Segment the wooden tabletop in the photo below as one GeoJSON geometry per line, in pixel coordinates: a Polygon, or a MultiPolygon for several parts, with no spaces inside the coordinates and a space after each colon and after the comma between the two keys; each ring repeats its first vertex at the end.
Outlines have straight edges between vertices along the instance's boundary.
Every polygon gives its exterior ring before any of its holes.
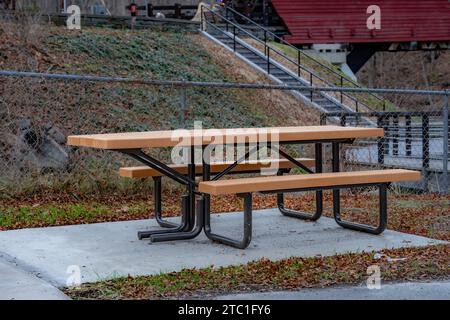
{"type": "Polygon", "coordinates": [[[236,129],[216,129],[161,131],[106,134],[102,134],[71,136],[68,137],[68,145],[112,150],[169,147],[180,145],[184,146],[233,143],[279,141],[279,142],[308,141],[325,141],[345,139],[380,137],[384,136],[384,129],[374,128],[351,127],[331,126],[299,126],[295,127],[250,128],[236,129]]]}

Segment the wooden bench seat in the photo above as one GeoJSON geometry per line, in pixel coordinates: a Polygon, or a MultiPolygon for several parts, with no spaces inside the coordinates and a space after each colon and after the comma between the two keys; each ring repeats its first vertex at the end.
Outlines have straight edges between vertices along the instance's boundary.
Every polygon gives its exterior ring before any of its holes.
{"type": "Polygon", "coordinates": [[[321,197],[318,202],[316,215],[309,215],[305,213],[286,210],[281,202],[283,193],[292,191],[321,190],[315,194],[321,196],[322,190],[333,189],[333,211],[335,220],[341,227],[378,235],[384,231],[387,225],[387,189],[390,183],[404,181],[419,181],[421,177],[421,172],[397,169],[384,170],[349,172],[317,173],[313,174],[269,177],[262,177],[200,182],[198,191],[204,195],[199,202],[205,215],[205,232],[209,239],[238,248],[244,249],[250,244],[252,236],[252,194],[256,192],[274,193],[278,195],[279,210],[286,216],[315,221],[321,217],[323,207],[321,197]],[[212,232],[210,224],[209,197],[216,195],[224,195],[227,194],[240,194],[244,199],[244,231],[242,240],[235,240],[212,232]],[[358,187],[362,186],[377,186],[379,190],[379,224],[375,227],[341,220],[340,207],[340,189],[358,187]]]}
{"type": "MultiPolygon", "coordinates": [[[[138,179],[140,178],[157,177],[164,176],[159,172],[151,168],[143,166],[138,167],[126,167],[120,168],[119,173],[122,177],[138,179]]],[[[256,161],[250,161],[237,165],[232,171],[232,173],[238,173],[257,172],[264,168],[270,168],[270,165],[256,161]]],[[[227,162],[223,163],[211,164],[211,173],[220,173],[233,163],[231,162],[227,162]]],[[[278,162],[278,168],[283,169],[292,169],[296,167],[292,162],[284,159],[277,160],[272,160],[272,162],[278,162]]],[[[295,159],[310,169],[315,166],[315,160],[308,158],[295,159]]],[[[170,167],[182,174],[187,174],[187,165],[171,165],[170,167]]],[[[196,169],[197,174],[201,174],[202,166],[197,166],[196,169]]]]}
{"type": "Polygon", "coordinates": [[[404,181],[417,181],[421,179],[421,172],[397,169],[392,170],[361,171],[351,172],[321,173],[305,175],[297,175],[273,177],[263,177],[249,178],[214,181],[200,182],[199,187],[199,192],[212,195],[235,194],[287,190],[318,188],[327,188],[336,186],[357,185],[384,183],[404,181]]]}

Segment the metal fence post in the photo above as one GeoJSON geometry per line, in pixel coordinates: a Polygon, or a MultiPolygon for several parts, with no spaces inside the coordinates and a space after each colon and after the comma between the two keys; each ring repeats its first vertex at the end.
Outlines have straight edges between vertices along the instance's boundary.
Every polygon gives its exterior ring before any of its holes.
{"type": "Polygon", "coordinates": [[[390,116],[388,115],[385,116],[383,116],[383,128],[385,133],[384,140],[384,155],[390,156],[390,116]]]}
{"type": "Polygon", "coordinates": [[[394,115],[393,120],[393,156],[398,156],[399,152],[399,117],[398,115],[394,115]]]}
{"type": "MultiPolygon", "coordinates": [[[[385,139],[384,137],[380,137],[377,139],[378,155],[378,163],[379,165],[383,165],[384,164],[385,148],[385,139]]],[[[383,128],[384,116],[383,116],[379,114],[377,116],[377,127],[379,128],[383,128]]]]}
{"type": "MultiPolygon", "coordinates": [[[[201,24],[201,31],[206,31],[206,26],[204,24],[204,19],[203,6],[200,6],[200,12],[201,16],[200,14],[201,24]]],[[[151,6],[150,4],[149,6],[151,6]]]]}
{"type": "Polygon", "coordinates": [[[327,121],[327,114],[325,113],[321,113],[320,116],[320,124],[321,126],[326,125],[327,121]]]}
{"type": "Polygon", "coordinates": [[[442,176],[443,174],[442,193],[448,196],[449,192],[449,179],[450,181],[449,172],[449,168],[448,164],[449,158],[449,105],[449,97],[450,93],[449,91],[445,97],[445,102],[442,114],[443,114],[443,171],[442,176]]]}
{"type": "Polygon", "coordinates": [[[340,126],[345,127],[346,125],[346,118],[347,118],[345,114],[343,112],[340,117],[340,126]]]}
{"type": "Polygon", "coordinates": [[[226,29],[227,33],[229,31],[228,20],[229,22],[228,7],[225,7],[225,15],[226,29]]]}
{"type": "Polygon", "coordinates": [[[236,52],[236,27],[237,26],[233,25],[233,51],[236,52]]]}
{"type": "Polygon", "coordinates": [[[411,157],[412,153],[412,119],[410,115],[408,115],[405,117],[406,135],[406,139],[405,143],[406,155],[407,157],[411,157]]]}
{"type": "Polygon", "coordinates": [[[184,87],[180,89],[180,102],[179,106],[180,108],[179,112],[180,122],[180,128],[185,128],[186,109],[186,88],[184,87]]]}
{"type": "Polygon", "coordinates": [[[429,119],[429,115],[427,114],[423,114],[422,119],[422,164],[424,179],[423,183],[424,185],[424,192],[428,192],[429,179],[430,157],[430,134],[429,119]]]}

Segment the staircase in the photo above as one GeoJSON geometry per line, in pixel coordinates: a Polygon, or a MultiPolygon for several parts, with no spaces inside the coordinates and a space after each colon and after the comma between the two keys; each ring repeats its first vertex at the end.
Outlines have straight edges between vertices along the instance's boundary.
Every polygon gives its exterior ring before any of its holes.
{"type": "MultiPolygon", "coordinates": [[[[317,86],[336,87],[336,83],[353,87],[359,87],[359,85],[353,82],[334,70],[302,52],[289,44],[289,48],[294,49],[298,56],[297,61],[277,48],[270,45],[269,40],[275,40],[285,44],[284,40],[236,11],[228,7],[224,8],[224,12],[219,13],[202,6],[202,30],[205,36],[233,51],[242,59],[255,68],[269,76],[278,83],[293,86],[314,87],[315,82],[317,86]],[[326,79],[300,62],[310,60],[327,71],[328,79],[326,79]],[[252,25],[252,30],[233,21],[236,16],[247,21],[252,25]],[[289,69],[279,62],[281,60],[295,66],[298,72],[289,69]],[[260,47],[265,47],[263,51],[250,44],[247,38],[257,42],[260,47]]],[[[356,97],[346,93],[339,93],[338,99],[327,92],[304,90],[293,90],[296,96],[324,113],[347,113],[346,124],[351,125],[375,125],[372,121],[358,116],[356,112],[376,111],[356,97]],[[355,112],[355,116],[347,115],[355,112]]],[[[384,100],[377,96],[371,94],[373,100],[385,106],[384,100]]]]}
{"type": "MultiPolygon", "coordinates": [[[[260,51],[250,46],[240,39],[236,39],[236,52],[248,62],[270,76],[275,80],[281,84],[296,86],[303,86],[310,87],[310,84],[304,79],[299,77],[289,70],[275,61],[270,59],[268,64],[267,58],[261,55],[260,51]]],[[[348,112],[353,110],[340,103],[325,93],[315,92],[311,95],[310,90],[301,91],[295,90],[301,95],[303,99],[312,102],[321,112],[348,112]]],[[[223,45],[234,49],[233,41],[227,34],[208,33],[223,45]]]]}

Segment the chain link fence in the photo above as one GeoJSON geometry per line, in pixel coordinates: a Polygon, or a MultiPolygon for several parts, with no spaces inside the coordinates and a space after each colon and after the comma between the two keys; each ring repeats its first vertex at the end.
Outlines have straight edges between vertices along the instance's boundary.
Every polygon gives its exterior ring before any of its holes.
{"type": "MultiPolygon", "coordinates": [[[[203,120],[203,127],[260,127],[268,124],[281,125],[308,125],[339,124],[347,126],[377,126],[385,129],[386,136],[378,140],[357,140],[354,145],[345,146],[342,151],[346,170],[354,170],[372,168],[405,168],[423,171],[423,179],[420,184],[399,186],[431,192],[447,192],[449,183],[448,124],[448,96],[446,91],[423,92],[410,90],[385,91],[408,97],[429,94],[443,98],[439,107],[428,111],[324,114],[314,117],[300,102],[290,110],[277,110],[277,99],[283,96],[278,94],[296,89],[333,92],[350,91],[383,93],[383,90],[373,90],[349,88],[313,88],[294,86],[164,81],[152,81],[118,78],[41,74],[0,71],[0,194],[4,197],[13,197],[25,194],[60,191],[76,193],[107,192],[150,192],[152,185],[120,178],[117,173],[120,166],[135,164],[130,159],[114,152],[67,147],[65,138],[71,134],[82,134],[162,130],[192,127],[195,120],[203,120]],[[288,112],[302,112],[303,123],[289,123],[284,116],[288,112]],[[261,105],[258,100],[263,94],[272,97],[273,106],[261,105]],[[260,112],[261,108],[273,108],[274,119],[269,119],[260,112]]],[[[170,149],[148,150],[151,155],[169,160],[170,149]]],[[[313,156],[313,150],[304,147],[297,150],[303,156],[313,156]]]]}
{"type": "Polygon", "coordinates": [[[334,123],[343,126],[369,126],[383,128],[385,133],[384,138],[374,139],[359,139],[353,144],[344,146],[342,152],[343,165],[347,171],[354,170],[379,169],[406,169],[422,171],[422,180],[417,183],[399,183],[398,186],[422,192],[432,192],[448,194],[449,188],[449,170],[450,166],[449,157],[449,134],[448,125],[449,121],[448,102],[443,107],[434,111],[351,113],[335,113],[321,114],[321,124],[334,123]]]}

